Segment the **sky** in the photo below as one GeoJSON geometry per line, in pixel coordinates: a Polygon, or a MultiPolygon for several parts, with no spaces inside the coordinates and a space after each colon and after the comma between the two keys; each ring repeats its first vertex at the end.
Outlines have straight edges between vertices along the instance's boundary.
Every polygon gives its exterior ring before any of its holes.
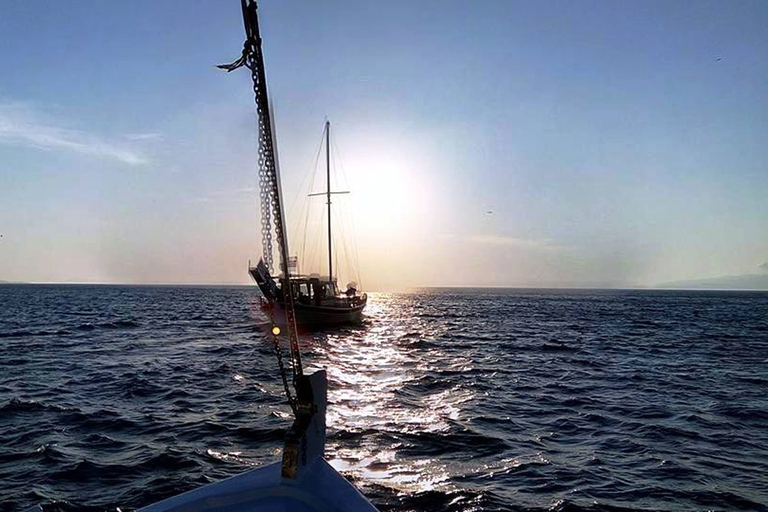
{"type": "MultiPolygon", "coordinates": [[[[302,197],[326,117],[330,119],[348,194],[339,208],[352,216],[362,287],[372,290],[427,286],[538,286],[643,287],[671,281],[759,273],[768,256],[768,3],[761,1],[708,2],[518,1],[321,1],[261,0],[259,9],[270,94],[274,107],[285,198],[302,197]]],[[[0,8],[0,219],[0,280],[40,282],[178,283],[248,283],[247,263],[260,255],[255,125],[250,77],[243,69],[226,75],[214,66],[238,58],[244,36],[238,0],[109,2],[82,0],[71,2],[4,2],[0,8]]]]}

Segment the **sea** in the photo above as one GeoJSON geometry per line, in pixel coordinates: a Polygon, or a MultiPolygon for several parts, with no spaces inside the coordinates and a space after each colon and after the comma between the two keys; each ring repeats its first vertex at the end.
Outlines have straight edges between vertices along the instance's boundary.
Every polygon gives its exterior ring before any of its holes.
{"type": "MultiPolygon", "coordinates": [[[[619,290],[421,289],[400,293],[371,293],[363,325],[303,333],[301,339],[305,367],[328,369],[329,391],[327,459],[382,511],[653,511],[768,510],[768,292],[619,290]]],[[[47,511],[94,511],[136,508],[277,460],[291,416],[255,287],[60,285],[7,285],[0,286],[0,511],[18,511],[42,503],[47,511]]]]}

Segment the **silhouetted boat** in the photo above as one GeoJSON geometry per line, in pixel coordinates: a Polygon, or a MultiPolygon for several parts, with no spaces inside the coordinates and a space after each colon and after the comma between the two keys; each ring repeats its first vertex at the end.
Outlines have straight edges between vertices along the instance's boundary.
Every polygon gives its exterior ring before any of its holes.
{"type": "MultiPolygon", "coordinates": [[[[249,272],[263,293],[262,309],[278,318],[279,323],[284,324],[285,295],[287,274],[294,303],[297,324],[308,326],[318,326],[360,323],[367,300],[367,295],[359,291],[356,283],[350,281],[343,292],[338,288],[337,277],[333,273],[333,248],[331,196],[335,194],[344,194],[349,192],[331,190],[330,135],[330,122],[326,121],[324,131],[326,154],[326,191],[309,195],[314,196],[325,195],[327,200],[328,234],[328,276],[316,274],[303,275],[292,272],[296,258],[289,258],[287,269],[283,267],[279,279],[271,276],[263,257],[255,267],[249,266],[249,272]]],[[[279,177],[276,185],[280,187],[279,177]]]]}

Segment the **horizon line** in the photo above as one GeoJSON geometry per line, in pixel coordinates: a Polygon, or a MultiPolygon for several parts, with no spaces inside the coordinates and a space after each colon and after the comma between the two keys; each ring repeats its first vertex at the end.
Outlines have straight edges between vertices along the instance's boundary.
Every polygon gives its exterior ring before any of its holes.
{"type": "MultiPolygon", "coordinates": [[[[618,286],[614,287],[598,286],[539,286],[507,285],[496,286],[482,285],[418,285],[398,288],[388,288],[368,291],[375,293],[380,292],[404,292],[422,289],[475,289],[502,290],[506,289],[529,290],[602,290],[625,291],[721,291],[744,292],[768,292],[768,289],[752,288],[679,288],[644,286],[618,286]]],[[[68,282],[46,281],[6,281],[0,280],[0,285],[24,285],[43,286],[47,285],[64,286],[105,286],[158,287],[250,287],[258,289],[257,285],[250,283],[137,283],[115,282],[68,282]]]]}

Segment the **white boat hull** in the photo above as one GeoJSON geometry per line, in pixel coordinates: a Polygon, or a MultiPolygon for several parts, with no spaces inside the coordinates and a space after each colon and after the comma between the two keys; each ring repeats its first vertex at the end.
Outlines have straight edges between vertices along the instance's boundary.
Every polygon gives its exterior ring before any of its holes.
{"type": "Polygon", "coordinates": [[[303,471],[301,477],[296,480],[281,478],[281,461],[230,478],[223,481],[205,486],[140,509],[139,512],[197,512],[207,511],[226,512],[230,511],[249,512],[283,512],[326,511],[349,512],[375,512],[376,510],[358,491],[322,458],[318,457],[303,471]]]}

